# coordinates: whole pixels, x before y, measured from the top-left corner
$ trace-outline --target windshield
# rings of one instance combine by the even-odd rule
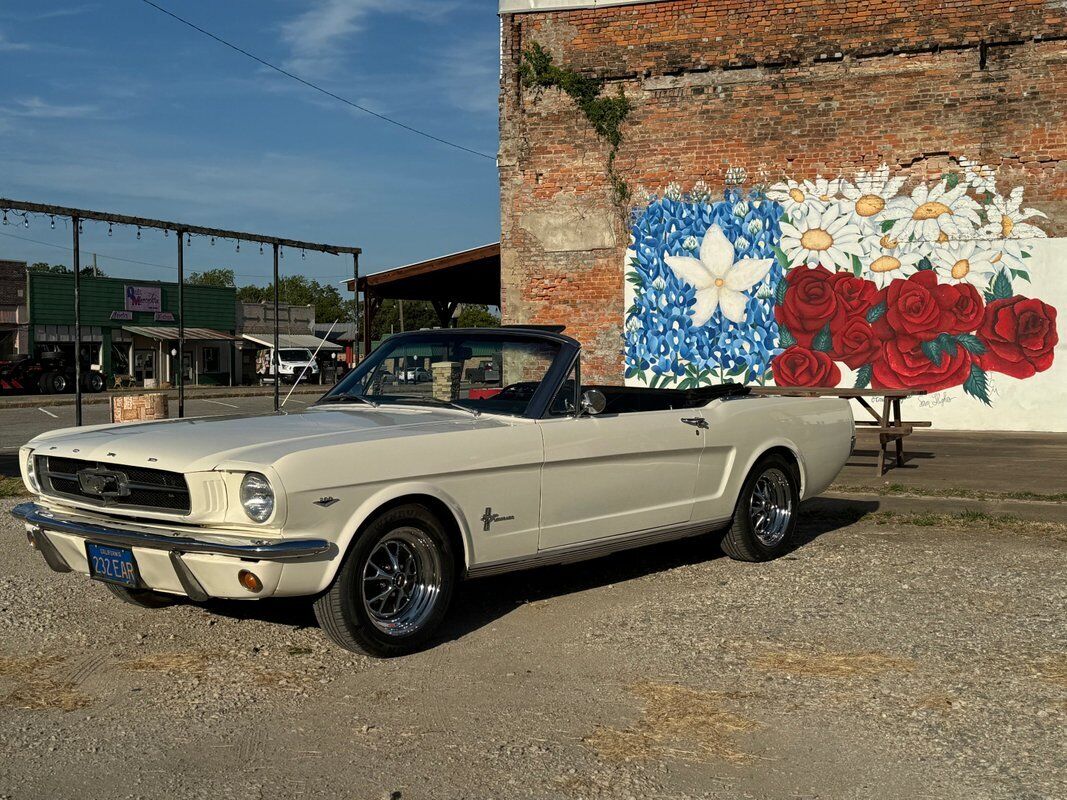
[[[302,348],[296,348],[292,349],[279,349],[279,357],[281,361],[292,362],[308,362],[312,360],[312,355],[309,349]]]
[[[526,413],[535,394],[563,348],[557,341],[529,336],[486,333],[472,334],[443,330],[432,334],[399,335],[386,340],[360,365],[323,398],[322,402],[366,402],[383,405],[447,405],[471,411],[522,416]]]

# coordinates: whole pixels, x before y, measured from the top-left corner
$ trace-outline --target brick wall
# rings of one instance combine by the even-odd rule
[[[1042,224],[1051,236],[1067,236],[1067,6],[1057,0],[1010,2],[823,2],[796,0],[730,0],[722,2],[671,1],[603,8],[503,16],[504,67],[501,89],[502,308],[505,322],[561,323],[586,346],[585,375],[598,380],[620,380],[623,264],[628,237],[625,211],[611,204],[605,174],[606,145],[598,140],[572,102],[554,91],[539,93],[521,87],[516,73],[523,48],[535,40],[549,49],[557,63],[604,76],[611,92],[621,87],[633,104],[617,168],[633,190],[633,203],[675,181],[687,189],[699,180],[722,188],[727,167],[744,166],[753,182],[847,174],[884,163],[917,179],[937,175],[958,155],[994,166],[1004,185],[1025,185],[1027,202],[1050,215]]]

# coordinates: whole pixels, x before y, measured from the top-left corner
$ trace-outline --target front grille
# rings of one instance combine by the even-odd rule
[[[40,477],[45,493],[74,498],[103,507],[122,507],[188,513],[191,507],[187,482],[181,473],[149,468],[51,456],[37,456],[37,472]],[[83,470],[100,469],[123,476],[121,494],[109,493],[105,496],[85,490],[78,473]]]

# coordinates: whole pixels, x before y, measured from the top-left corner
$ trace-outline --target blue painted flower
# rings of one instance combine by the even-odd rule
[[[647,372],[669,382],[709,382],[712,378],[751,381],[763,381],[769,371],[771,358],[781,351],[773,309],[774,288],[782,278],[782,269],[774,253],[780,237],[778,223],[783,207],[757,191],[746,194],[737,188],[728,189],[722,201],[712,202],[705,189],[687,198],[675,188],[664,198],[652,197],[643,212],[635,213],[632,231],[631,261],[627,277],[634,287],[634,302],[627,311],[624,330],[626,376],[649,380]],[[769,260],[767,271],[739,290],[729,314],[724,314],[721,299],[712,308],[709,299],[700,299],[701,288],[670,267],[669,262],[703,261],[702,243],[714,225],[734,251],[730,268],[748,259]]]

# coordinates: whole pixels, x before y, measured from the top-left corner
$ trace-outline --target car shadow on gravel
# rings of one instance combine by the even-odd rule
[[[575,564],[550,566],[471,581],[464,584],[442,629],[442,640],[459,638],[499,619],[522,605],[625,582],[650,575],[726,557],[719,546],[719,533],[709,534],[638,548]],[[804,504],[793,546],[785,557],[823,535],[851,525],[878,508],[877,501],[857,501],[821,498]]]
[[[460,585],[437,642],[457,639],[494,622],[523,605],[629,581],[650,575],[725,557],[720,548],[718,534],[713,533],[644,547],[574,564],[549,566],[464,582]],[[804,503],[792,552],[822,536],[853,524],[878,508],[878,502],[817,498]],[[269,598],[255,602],[213,601],[202,605],[207,612],[237,619],[251,619],[299,629],[318,626],[308,598]]]

